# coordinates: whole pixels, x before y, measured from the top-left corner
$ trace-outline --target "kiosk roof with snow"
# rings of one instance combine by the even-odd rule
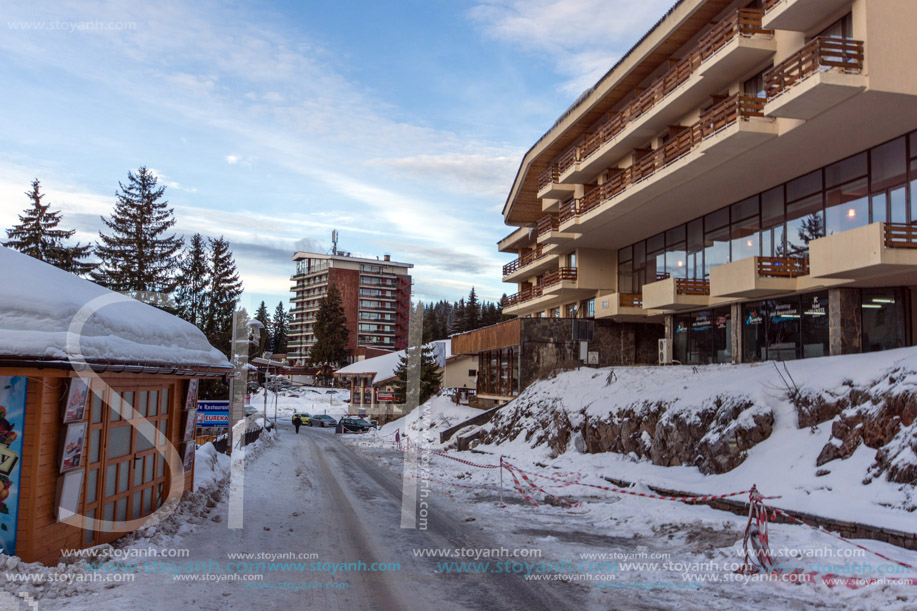
[[[119,294],[19,252],[0,246],[0,353],[0,362],[60,364],[70,366],[74,361],[92,364],[94,369],[134,366],[164,370],[192,369],[196,373],[224,373],[232,367],[223,354],[211,346],[202,332],[192,324],[149,305]]]

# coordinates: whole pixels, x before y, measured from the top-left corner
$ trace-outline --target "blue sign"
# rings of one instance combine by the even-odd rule
[[[27,378],[22,376],[0,377],[0,552],[11,556],[15,554],[20,476],[20,458],[22,454]]]
[[[197,428],[204,428],[229,427],[229,400],[225,401],[198,401],[197,416]]]

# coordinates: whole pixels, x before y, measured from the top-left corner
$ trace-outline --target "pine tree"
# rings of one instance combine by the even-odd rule
[[[465,319],[466,309],[464,298],[460,298],[460,300],[453,305],[453,315],[450,327],[451,333],[465,333],[468,329]]]
[[[210,278],[204,322],[204,331],[213,346],[228,354],[231,347],[232,321],[237,301],[242,292],[242,284],[228,242],[221,237],[209,240],[210,260]]]
[[[464,321],[465,331],[471,331],[480,327],[480,310],[475,288],[472,286],[467,302],[465,303],[464,316],[463,315]]]
[[[310,359],[314,365],[328,364],[336,366],[344,362],[346,358],[346,348],[350,335],[341,297],[337,287],[331,286],[325,296],[321,299],[313,328],[315,340],[310,352]]]
[[[208,306],[208,292],[211,282],[211,263],[203,237],[198,233],[192,237],[179,263],[178,284],[176,291],[176,303],[179,316],[203,330],[205,324],[205,316]]]
[[[102,217],[103,223],[112,231],[111,235],[99,232],[100,240],[96,247],[96,252],[102,263],[91,275],[95,281],[113,290],[133,293],[159,304],[163,303],[162,295],[171,293],[175,288],[177,281],[173,273],[176,267],[176,254],[182,245],[182,240],[166,233],[175,223],[173,211],[162,198],[166,187],[157,187],[157,179],[153,172],[145,167],[141,167],[136,174],[128,172],[128,184],[119,183],[120,193],[116,194],[118,200],[110,220]]]
[[[274,352],[278,354],[286,354],[288,347],[288,314],[284,311],[283,302],[279,302],[275,310],[274,316],[271,327],[272,331],[271,337]]]
[[[435,337],[436,325],[436,313],[431,303],[429,306],[424,305],[423,314],[423,342],[428,343],[438,338]]]
[[[419,404],[423,404],[439,391],[442,383],[442,372],[437,363],[432,347],[428,344],[422,347],[420,358],[420,391]],[[395,371],[395,379],[392,384],[397,400],[401,402],[405,401],[407,392],[408,360],[412,350],[418,349],[409,347],[400,358]]]
[[[264,301],[262,301],[255,314],[255,319],[262,323],[264,327],[260,334],[260,339],[257,352],[258,354],[262,354],[268,351],[273,352],[273,345],[269,330],[271,323],[270,316],[268,312]]]
[[[50,204],[41,204],[45,194],[40,193],[40,182],[36,177],[31,184],[32,190],[25,193],[32,205],[18,216],[20,224],[5,231],[9,240],[4,245],[69,272],[79,275],[85,275],[92,271],[97,265],[83,261],[91,252],[91,246],[78,244],[74,246],[65,246],[62,242],[71,238],[76,230],[56,229],[61,220],[60,211],[50,211]]]

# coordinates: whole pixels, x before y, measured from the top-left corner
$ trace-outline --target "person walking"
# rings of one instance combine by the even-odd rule
[[[302,426],[302,421],[298,414],[293,419],[293,426],[294,424],[296,434],[298,434],[301,424]]]

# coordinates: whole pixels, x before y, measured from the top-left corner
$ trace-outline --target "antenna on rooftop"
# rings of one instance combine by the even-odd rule
[[[337,248],[338,236],[338,232],[335,228],[333,231],[332,229],[332,243],[333,245],[332,250],[332,254],[336,257],[338,253]]]

